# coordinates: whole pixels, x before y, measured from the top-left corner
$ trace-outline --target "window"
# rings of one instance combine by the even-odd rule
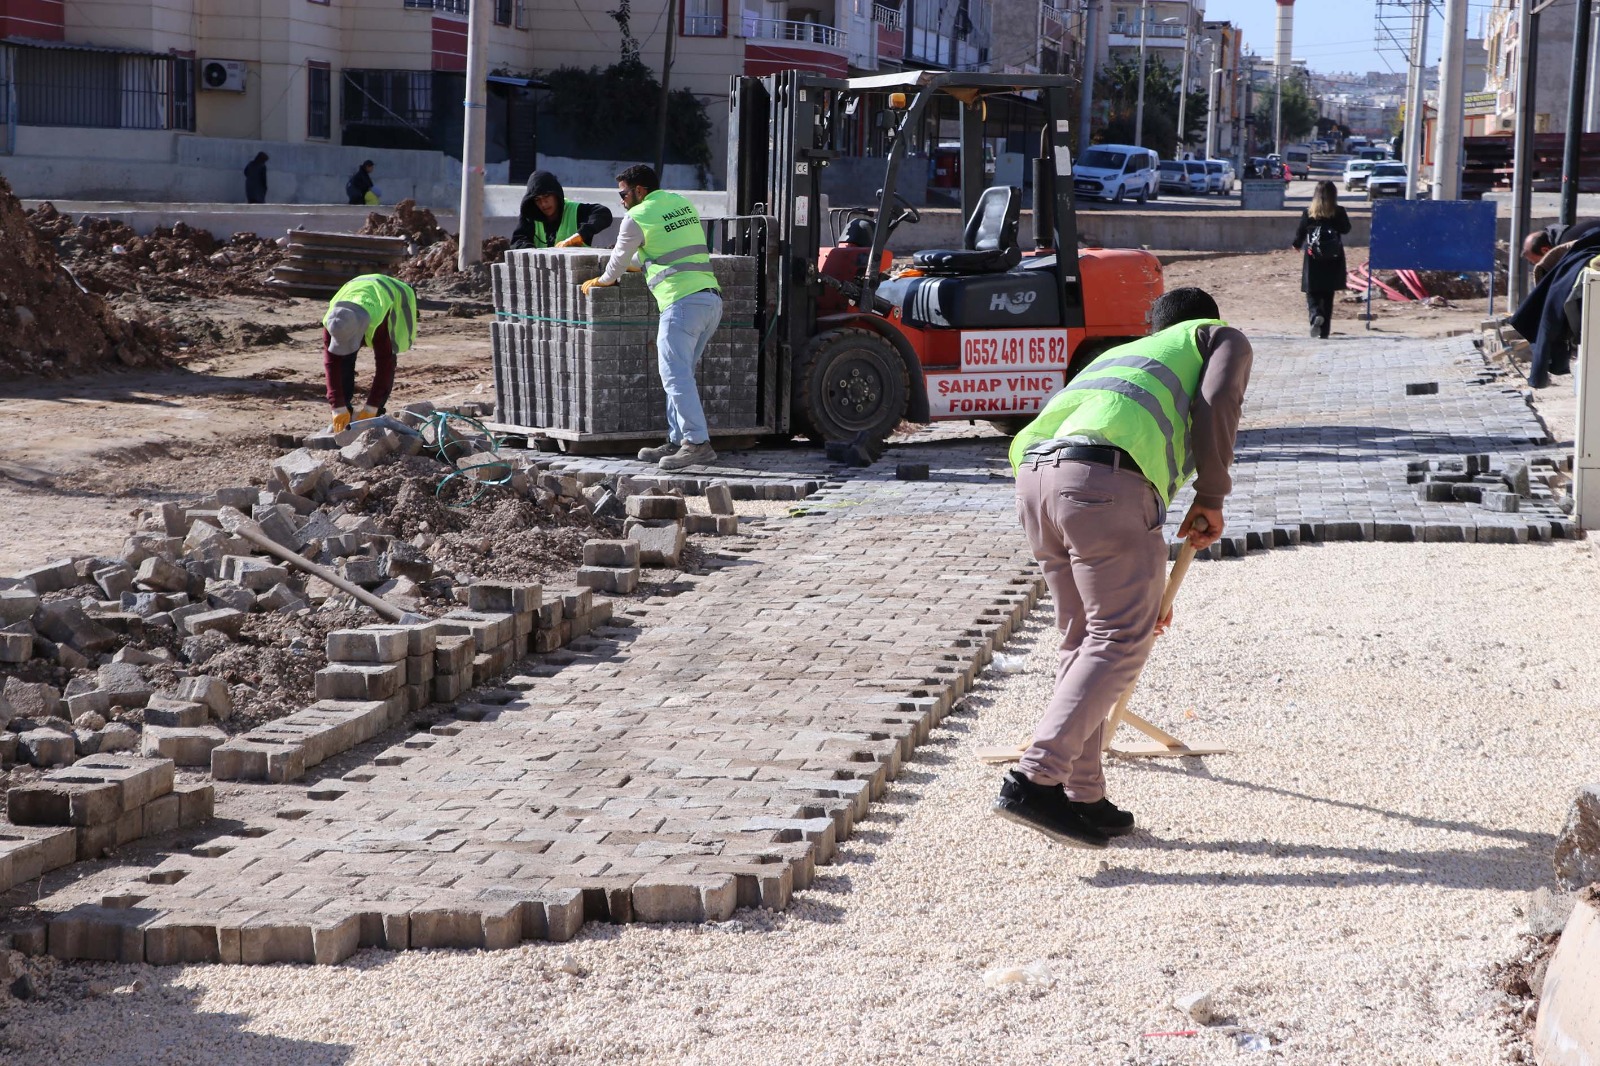
[[[515,0],[514,23],[516,29],[521,30],[527,30],[529,26],[527,15],[527,0]]]
[[[331,139],[331,69],[326,62],[308,61],[307,136],[314,139]]]
[[[685,0],[681,8],[680,23],[680,36],[691,37],[726,37],[726,0]]]
[[[513,0],[494,0],[493,21],[495,25],[508,26],[512,23]]]
[[[196,127],[195,93],[196,89],[195,78],[196,62],[192,54],[175,55],[173,61],[172,106],[172,128],[193,132]]]
[[[193,61],[188,61],[189,74],[186,97],[176,90],[175,57],[59,48],[15,47],[13,72],[17,123],[22,125],[162,130],[188,127],[175,125],[174,114],[180,102],[188,105],[183,121],[193,124]]]
[[[425,132],[432,120],[432,72],[399,70],[345,70],[343,74],[342,115],[344,123],[368,126],[409,128]]]
[[[469,0],[403,0],[403,7],[413,9],[433,10],[458,14],[467,14]]]

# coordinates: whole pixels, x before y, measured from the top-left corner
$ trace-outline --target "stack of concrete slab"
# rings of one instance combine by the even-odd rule
[[[10,789],[7,795],[7,817],[14,825],[68,828],[74,833],[74,856],[80,860],[94,859],[143,836],[198,824],[212,817],[214,794],[211,784],[176,785],[172,760],[118,755],[93,755],[79,761],[75,766],[51,771],[38,780]]]
[[[515,425],[579,432],[659,436],[664,427],[664,401],[655,342],[659,313],[641,272],[625,274],[618,285],[581,293],[581,282],[600,276],[608,256],[601,250],[512,250],[492,271],[497,321],[492,328],[499,421]],[[709,426],[714,430],[750,429],[757,425],[759,335],[755,327],[756,260],[751,257],[714,255],[712,264],[724,302],[722,321],[706,348],[696,375]]]

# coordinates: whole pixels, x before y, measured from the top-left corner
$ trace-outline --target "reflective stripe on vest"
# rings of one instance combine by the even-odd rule
[[[641,253],[645,266],[646,281],[662,310],[691,293],[718,288],[703,230],[698,214],[689,199],[677,194],[656,190],[627,211],[645,234]]]
[[[370,274],[356,277],[340,288],[330,302],[330,310],[337,303],[352,303],[362,308],[369,317],[363,343],[370,346],[377,329],[387,321],[389,334],[395,353],[408,351],[414,342],[417,326],[417,309],[415,292],[408,284],[386,275]]]
[[[533,226],[533,248],[548,248],[577,234],[578,230],[577,214],[579,205],[573,201],[564,201],[564,204],[554,241],[547,240],[545,236],[546,228],[542,217]]]
[[[1196,338],[1199,327],[1224,325],[1215,320],[1192,320],[1111,350],[1091,362],[1014,440],[1010,452],[1013,469],[1018,469],[1027,450],[1040,442],[1066,437],[1081,437],[1121,448],[1129,453],[1166,505],[1195,470],[1190,435],[1192,408],[1204,363]]]

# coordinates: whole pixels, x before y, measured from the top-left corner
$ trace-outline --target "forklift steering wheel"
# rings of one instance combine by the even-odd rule
[[[892,194],[894,199],[903,209],[894,221],[896,225],[902,222],[916,223],[920,222],[920,215],[916,208],[909,203],[903,196],[896,192]]]

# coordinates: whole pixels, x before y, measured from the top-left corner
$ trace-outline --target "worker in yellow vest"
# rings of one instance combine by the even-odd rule
[[[586,296],[594,287],[615,285],[637,253],[660,312],[657,339],[658,367],[666,396],[667,444],[641,449],[638,458],[656,462],[662,470],[678,470],[711,462],[716,458],[695,379],[696,368],[721,319],[722,301],[702,223],[692,203],[681,195],[661,190],[655,169],[635,164],[617,176],[619,196],[627,210],[609,261],[601,277],[581,283]]]
[[[410,285],[386,275],[370,274],[356,277],[340,288],[331,300],[323,324],[324,354],[327,398],[332,412],[330,432],[342,432],[353,422],[382,415],[393,387],[397,355],[413,347],[418,325],[417,297]],[[372,347],[376,371],[364,405],[358,413],[353,407],[357,353],[364,346]]]
[[[1194,500],[1177,531],[1200,551],[1215,542],[1224,530],[1223,503],[1232,486],[1230,474],[1237,425],[1254,355],[1245,335],[1221,321],[1215,301],[1201,289],[1180,287],[1157,298],[1150,312],[1151,335],[1109,350],[1092,360],[1013,441],[1009,454],[1017,482],[1019,515],[1053,598],[1062,639],[1055,691],[1018,766],[1003,782],[994,812],[1069,845],[1098,848],[1134,828],[1134,817],[1107,799],[1101,757],[1107,719],[1119,697],[1136,681],[1156,636],[1171,620],[1159,617],[1168,549],[1161,531],[1173,497],[1192,474],[1196,477]]]
[[[539,169],[529,177],[521,204],[519,223],[513,233],[510,245],[511,249],[526,249],[592,246],[596,237],[613,223],[612,211],[602,205],[566,200],[563,186],[553,173]]]

